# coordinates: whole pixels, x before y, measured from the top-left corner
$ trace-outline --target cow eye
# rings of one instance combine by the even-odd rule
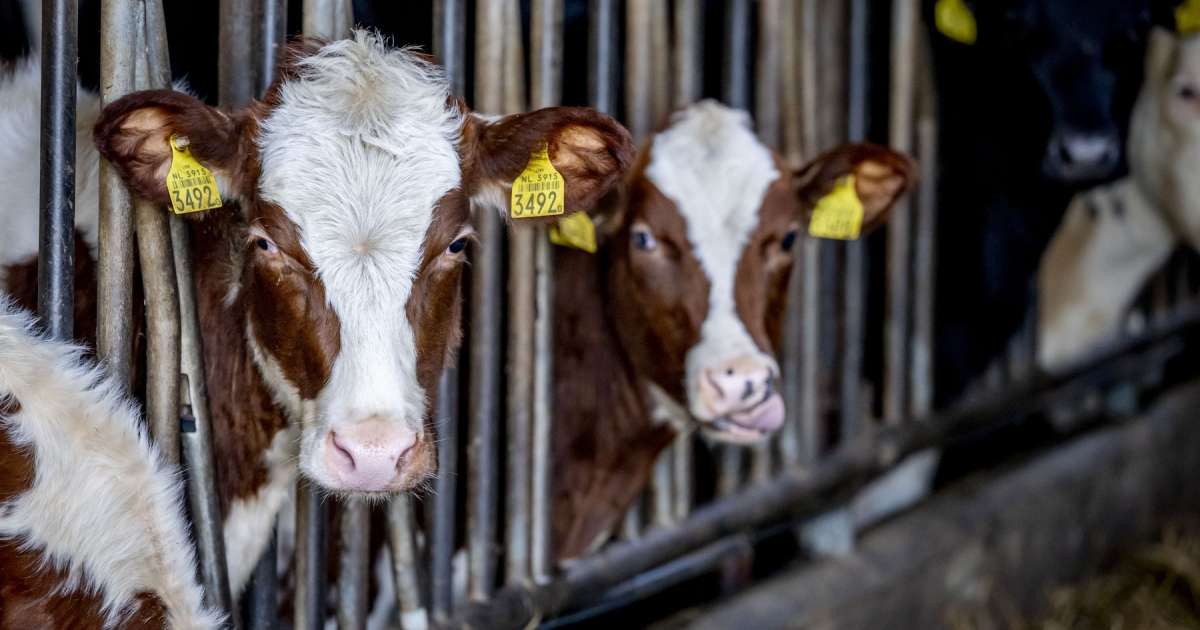
[[[1192,85],[1183,85],[1178,89],[1177,93],[1180,98],[1187,101],[1191,101],[1197,98],[1197,91]]]
[[[266,238],[257,238],[254,244],[261,250],[267,253],[272,254],[276,253],[278,250],[276,245],[270,240]]]
[[[457,239],[448,246],[447,251],[452,254],[457,254],[462,252],[466,247],[468,242],[468,238],[464,236]]]
[[[632,229],[631,238],[632,243],[635,248],[642,251],[651,251],[657,248],[658,244],[657,241],[649,231],[648,229],[641,227],[636,227]]]
[[[785,234],[780,243],[781,248],[785,251],[790,251],[793,247],[797,238],[797,230],[791,230]]]

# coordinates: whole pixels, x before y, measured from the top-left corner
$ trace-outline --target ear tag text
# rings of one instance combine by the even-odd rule
[[[532,153],[524,170],[513,182],[511,194],[511,218],[516,219],[534,218],[559,215],[564,214],[565,181],[561,174],[555,169],[548,156],[547,147],[544,143]]]
[[[965,4],[964,0],[938,0],[935,6],[935,23],[938,31],[947,37],[962,44],[971,45],[975,44],[977,37],[977,26],[975,18],[970,8]]]
[[[552,244],[578,249],[591,254],[595,253],[597,249],[595,230],[594,224],[588,215],[584,212],[577,212],[561,219],[549,228],[549,238]]]
[[[183,214],[208,210],[221,207],[223,203],[220,197],[216,180],[211,171],[200,164],[190,152],[187,139],[173,134],[169,140],[172,153],[172,159],[166,182],[172,210],[176,214]]]
[[[1186,0],[1175,9],[1176,31],[1182,35],[1189,35],[1200,31],[1200,0]]]
[[[857,194],[854,175],[848,175],[838,181],[833,190],[820,199],[813,211],[809,227],[809,234],[814,237],[841,240],[856,240],[860,235],[864,213],[864,207]]]

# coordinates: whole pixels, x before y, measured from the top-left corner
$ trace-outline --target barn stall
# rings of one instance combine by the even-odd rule
[[[276,51],[291,33],[343,38],[356,22],[420,40],[446,69],[454,89],[478,111],[507,114],[570,101],[618,116],[640,143],[677,107],[707,96],[752,112],[758,136],[795,166],[841,141],[870,139],[907,152],[921,164],[919,182],[881,233],[859,242],[805,239],[792,278],[781,361],[789,417],[778,437],[753,449],[711,445],[692,433],[678,438],[656,465],[651,486],[610,541],[584,557],[556,567],[551,553],[555,251],[542,227],[504,231],[495,212],[479,212],[467,294],[466,341],[455,367],[443,374],[439,404],[438,476],[430,492],[374,507],[353,501],[337,510],[339,536],[330,536],[330,499],[302,480],[297,489],[293,523],[279,524],[281,544],[260,562],[248,594],[235,602],[225,571],[194,290],[183,221],[131,196],[114,173],[102,171],[97,353],[117,372],[133,366],[135,298],[144,294],[147,420],[160,447],[187,470],[189,511],[208,598],[248,627],[320,627],[331,613],[341,627],[365,627],[372,605],[371,509],[386,511],[384,536],[389,543],[396,623],[404,627],[513,627],[662,622],[726,628],[733,623],[869,626],[900,618],[911,628],[946,622],[943,613],[964,595],[927,566],[949,564],[1001,590],[1032,580],[1014,600],[1021,611],[1034,610],[1044,589],[1095,566],[1129,540],[1145,538],[1193,498],[1185,484],[1200,468],[1188,451],[1198,438],[1186,423],[1196,369],[1183,359],[1199,319],[1193,260],[1179,256],[1152,282],[1130,317],[1129,332],[1053,372],[1037,368],[1034,308],[1008,348],[961,398],[935,409],[935,302],[955,288],[935,286],[939,233],[937,111],[929,26],[917,0],[822,2],[817,0],[457,2],[398,8],[372,2],[223,0],[200,36],[217,42],[216,67],[209,100],[234,107],[262,94],[273,77]],[[71,337],[74,125],[74,92],[83,22],[75,0],[46,0],[42,8],[43,126],[39,310],[52,335]],[[99,2],[99,83],[104,101],[172,82],[172,7],[155,0]],[[291,552],[292,582],[277,581],[278,554]],[[1047,503],[1012,508],[1013,496],[1053,498]],[[964,454],[988,465],[945,465]],[[705,608],[720,596],[732,597],[726,607]],[[1071,532],[1070,543],[1047,532]]]

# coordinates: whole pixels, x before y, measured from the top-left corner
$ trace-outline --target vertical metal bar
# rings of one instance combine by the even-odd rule
[[[787,419],[780,434],[780,452],[783,466],[794,467],[800,463],[799,391],[802,351],[802,290],[803,272],[797,268],[790,274],[784,324],[781,357],[781,379],[787,414]],[[801,12],[796,2],[785,2],[782,20],[787,31],[783,39],[784,48],[783,87],[782,91],[783,107],[784,148],[787,164],[794,169],[800,167],[802,162],[803,110],[801,99],[800,49],[799,42]]]
[[[118,174],[106,160],[101,160],[100,169],[98,249],[96,352],[108,366],[113,375],[128,388],[132,372],[133,306],[132,298],[134,257],[133,246],[134,215],[131,195]],[[106,105],[134,90],[135,54],[140,54],[137,44],[142,32],[142,3],[128,0],[105,0],[101,6],[101,102]]]
[[[544,227],[538,227],[534,237],[534,255],[536,279],[535,298],[533,407],[533,454],[531,476],[532,513],[530,570],[535,583],[549,582],[553,568],[552,525],[553,475],[553,419],[554,389],[553,376],[554,312],[554,252]],[[535,108],[557,105],[561,100],[563,32],[563,0],[534,0],[532,8],[531,59],[531,105]]]
[[[145,299],[147,373],[145,411],[149,428],[163,456],[170,462],[178,464],[180,460],[179,433],[180,367],[180,330],[177,282],[167,215],[158,205],[136,197],[133,202],[136,225],[138,251]],[[161,0],[145,0],[141,35],[147,55],[145,78],[135,80],[135,88],[155,89],[168,87],[171,78]],[[101,179],[105,177],[105,164],[102,160]],[[102,75],[108,76],[102,60]]]
[[[796,409],[800,438],[800,463],[808,467],[816,464],[823,435],[819,412],[820,303],[820,267],[822,242],[815,239],[804,239],[801,272],[793,283],[799,283],[802,313],[792,324],[800,329],[792,333],[799,337],[800,354],[798,387],[789,389],[797,399],[785,401]],[[801,98],[804,146],[804,154],[814,157],[821,146],[821,133],[819,127],[818,73],[820,4],[817,0],[804,0],[801,12],[800,46]]]
[[[484,600],[492,594],[496,563],[496,542],[498,476],[497,419],[498,415],[500,360],[498,352],[500,324],[495,316],[496,309],[501,303],[502,229],[496,208],[481,208],[475,213],[480,246],[475,249],[472,276],[470,371],[470,423],[468,497],[469,596],[473,599]],[[477,109],[486,113],[497,113],[503,110],[504,3],[499,0],[477,0],[476,69],[475,74]]]
[[[433,521],[429,544],[430,554],[430,608],[435,621],[441,622],[447,620],[453,607],[453,557],[456,549],[457,487],[459,464],[458,436],[459,432],[458,369],[449,366],[442,374],[439,385],[437,414],[438,428],[438,474],[434,481],[434,495],[432,499]],[[437,0],[434,7],[434,53],[447,74],[453,93],[460,96],[465,94],[466,79],[465,66],[465,29],[464,0]],[[398,561],[399,555],[394,552],[393,565]]]
[[[417,527],[412,508],[412,498],[408,495],[401,495],[393,498],[390,503],[387,516],[389,545],[392,555],[392,565],[398,606],[404,630],[413,630],[427,627],[429,618],[422,600],[422,591],[420,571],[416,568],[420,566],[416,535]]]
[[[535,240],[538,235],[532,226],[517,224],[509,231],[508,356],[506,387],[507,464],[508,478],[505,487],[506,511],[506,581],[511,584],[527,583],[529,577],[530,538],[531,532],[531,472],[534,359],[534,331],[537,308],[535,301]],[[505,70],[509,77],[504,83],[506,112],[525,110],[523,98],[516,98],[522,73],[521,55],[517,54],[520,43],[521,23],[516,3],[510,3],[505,7],[502,31],[505,35]],[[531,28],[531,38],[539,37],[536,16]],[[536,51],[538,42],[532,41],[532,47]],[[534,58],[532,65],[535,69],[538,61]]]
[[[255,567],[248,590],[248,595],[245,601],[246,608],[244,616],[252,630],[270,630],[276,628],[279,614],[277,598],[278,583],[277,548],[276,534],[273,529],[263,555]]]
[[[317,630],[325,626],[325,533],[323,525],[327,519],[327,508],[317,487],[302,477],[298,480],[296,514],[296,534],[294,562],[295,578],[293,624],[297,630]]]
[[[73,337],[74,281],[74,231],[77,65],[77,0],[44,0],[42,6],[40,206],[38,272],[38,310],[47,333],[53,338],[67,340]]]
[[[617,65],[617,11],[619,4],[616,0],[589,0],[590,19],[589,40],[589,102],[595,110],[611,115],[615,111],[616,97],[615,69]]]
[[[681,107],[697,100],[701,96],[703,62],[701,43],[703,39],[703,17],[700,0],[676,0],[674,7],[673,59],[674,67],[674,107]]]
[[[206,393],[205,363],[201,341],[195,290],[192,273],[188,227],[183,218],[173,215],[169,218],[179,297],[181,332],[181,432],[182,452],[188,476],[188,492],[200,566],[208,604],[225,611],[233,611],[224,547],[223,520],[218,502],[212,449],[211,420]]]
[[[652,88],[653,76],[651,37],[652,4],[655,0],[628,0],[626,7],[625,73],[626,82],[625,93],[626,110],[625,114],[626,124],[636,142],[642,142],[651,131],[653,110],[652,101]]]
[[[280,50],[285,44],[287,33],[288,0],[259,0],[259,13],[258,60],[256,65],[260,70],[255,91],[257,95],[263,95],[274,79]]]
[[[847,440],[857,435],[865,409],[861,394],[865,328],[866,286],[867,278],[866,243],[860,240],[846,243],[845,256],[842,328],[842,357],[840,391],[840,410],[841,440]],[[850,141],[859,142],[865,141],[868,131],[870,104],[868,90],[870,55],[868,37],[870,3],[866,0],[850,0],[847,100],[848,101],[847,136]]]
[[[255,54],[260,33],[255,28],[255,0],[219,0],[219,13],[220,44],[218,52],[219,73],[218,100],[223,106],[239,106],[247,104],[255,95],[262,76],[259,56]]]
[[[917,204],[913,281],[914,300],[911,377],[912,381],[911,404],[914,417],[924,417],[933,410],[933,364],[935,283],[937,176],[938,157],[937,153],[938,133],[935,106],[934,84],[927,40],[922,36],[923,68],[920,85],[920,113],[917,132],[918,153],[920,161],[920,173]],[[1036,313],[1034,309],[1026,324],[1027,361],[1032,361],[1036,356],[1034,345],[1036,341]]]
[[[649,41],[651,49],[651,75],[654,79],[651,90],[651,108],[650,131],[654,131],[661,126],[672,107],[673,97],[670,79],[670,66],[672,54],[670,46],[670,26],[668,18],[666,2],[656,2],[651,5],[651,24]]]
[[[337,583],[338,594],[337,609],[337,621],[339,629],[352,630],[365,627],[368,613],[368,587],[371,562],[369,544],[370,536],[369,507],[362,499],[350,499],[342,502],[339,532],[339,567]]]
[[[333,40],[345,38],[353,28],[353,9],[351,0],[303,0],[303,9],[302,26],[304,34],[323,38],[329,40]]]
[[[887,320],[885,334],[884,418],[887,423],[898,423],[908,412],[909,337],[911,326],[910,298],[911,292],[912,219],[908,202],[901,199],[893,212],[887,231],[888,280],[887,293]],[[889,143],[895,150],[911,152],[915,96],[914,82],[918,8],[916,0],[895,0],[893,7],[892,55],[889,133]]]
[[[783,137],[781,115],[782,101],[783,65],[785,24],[781,20],[784,16],[786,0],[763,0],[759,6],[758,14],[757,71],[755,107],[755,117],[759,138],[774,150],[780,150]],[[774,438],[768,443],[755,446],[751,454],[751,479],[756,482],[766,481],[772,473],[772,457],[778,438]]]

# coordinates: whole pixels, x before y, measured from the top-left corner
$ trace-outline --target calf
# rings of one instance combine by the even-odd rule
[[[954,402],[962,391],[998,358],[1029,313],[1039,261],[1074,193],[1121,175],[1122,139],[1141,77],[1140,57],[1152,22],[1154,0],[923,0],[935,71],[940,146],[937,286],[936,395],[939,407]],[[967,19],[970,29],[954,28]]]
[[[863,231],[878,225],[910,181],[912,167],[907,157],[870,145],[848,145],[823,155],[795,174],[755,137],[746,114],[707,100],[675,113],[667,129],[653,137],[628,177],[622,197],[596,213],[597,230],[604,239],[596,255],[562,249],[557,258],[555,366],[563,376],[556,385],[554,537],[558,558],[574,558],[605,538],[647,482],[655,458],[677,432],[698,429],[712,440],[741,444],[759,443],[779,428],[785,417],[775,353],[780,344],[787,286],[797,240],[807,231],[815,204],[837,186],[850,185],[864,206]]]
[[[1179,242],[1200,249],[1200,185],[1193,171],[1200,160],[1200,36],[1181,39],[1163,30],[1155,30],[1146,57],[1145,81],[1133,113],[1129,142],[1131,175],[1114,184],[1092,190],[1077,197],[1045,254],[1039,273],[1039,365],[1054,369],[1079,357],[1101,340],[1117,335],[1122,319],[1151,274],[1158,270]]]
[[[163,90],[135,93],[110,104],[95,121],[95,144],[137,195],[168,205],[166,178],[173,159],[172,136],[216,178],[225,207],[188,216],[212,420],[220,506],[223,512],[231,583],[240,590],[260,553],[297,470],[337,495],[377,497],[418,487],[435,472],[434,426],[428,414],[434,408],[438,375],[459,344],[460,278],[472,232],[469,202],[486,199],[509,215],[508,189],[542,145],[564,180],[568,211],[590,208],[620,176],[631,159],[632,147],[626,131],[608,117],[580,108],[551,108],[499,119],[476,116],[451,97],[442,72],[415,52],[387,48],[376,36],[359,31],[350,39],[327,44],[304,40],[289,47],[279,77],[264,100],[234,112],[212,108],[183,93]],[[20,160],[33,163],[37,136],[21,147]],[[95,162],[95,151],[80,150],[81,167]],[[33,260],[5,260],[9,270],[26,268]],[[80,208],[86,237],[94,210]],[[15,184],[32,189],[37,178]],[[32,201],[16,217],[29,217]]]
[[[137,410],[123,396],[120,386],[82,357],[82,348],[41,338],[33,332],[32,318],[5,300],[0,300],[0,628],[160,628],[216,628],[220,619],[204,607],[181,504],[178,472],[164,464],[145,434]]]

